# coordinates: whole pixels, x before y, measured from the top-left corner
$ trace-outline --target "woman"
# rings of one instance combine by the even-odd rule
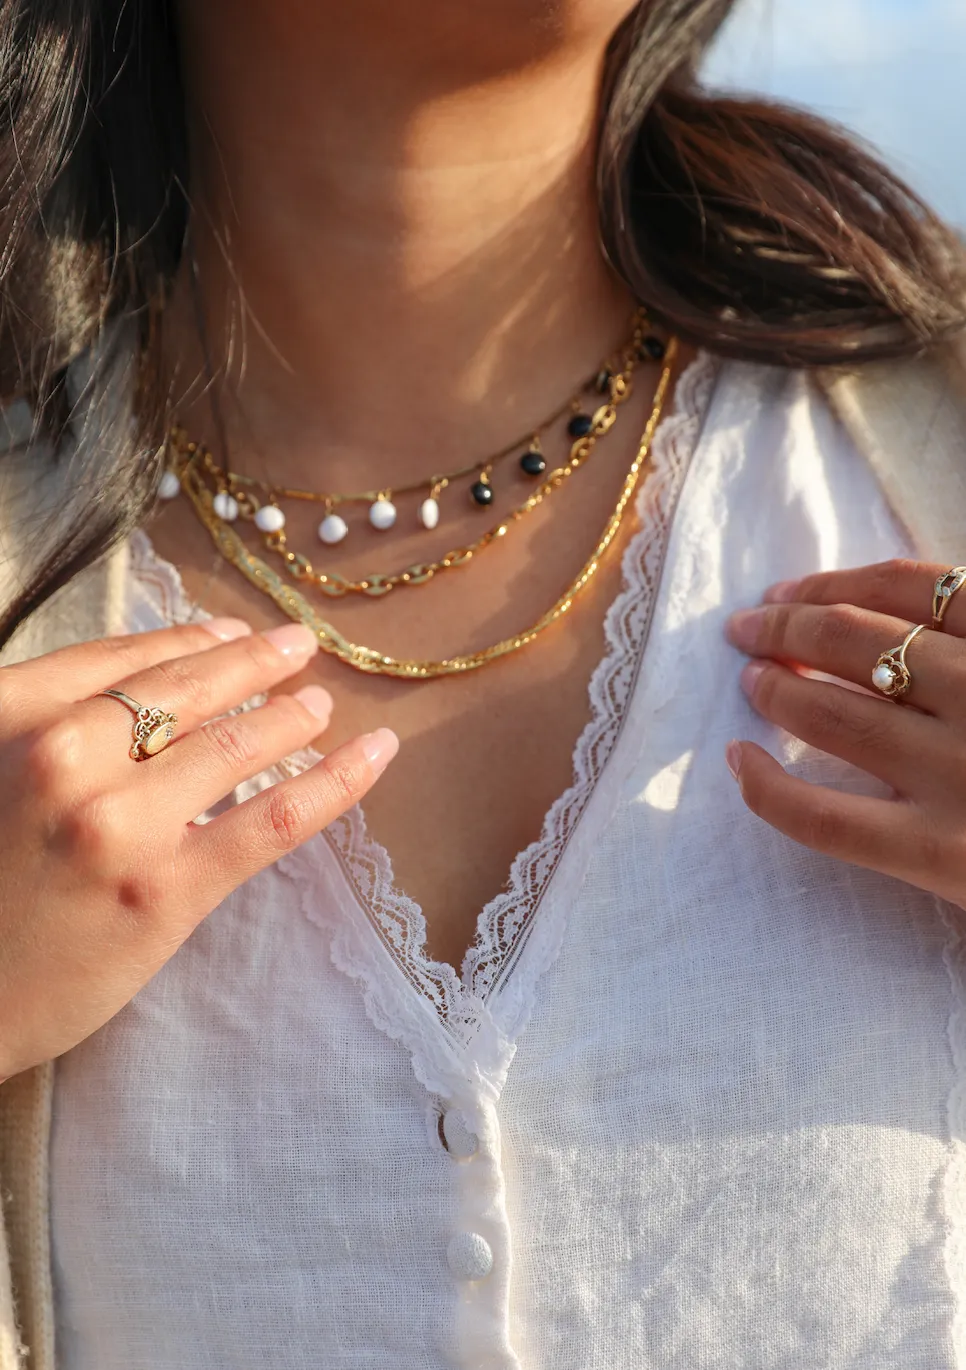
[[[11,643],[1,676],[0,1157],[11,1277],[0,1280],[0,1366],[84,1370],[304,1367],[921,1367],[949,1370],[965,1361],[962,948],[966,594],[932,598],[963,525],[953,486],[964,420],[949,342],[964,323],[962,267],[951,236],[883,167],[805,114],[703,94],[692,73],[729,0],[522,0],[473,6],[316,3],[4,0],[4,377],[10,399],[6,515]]]

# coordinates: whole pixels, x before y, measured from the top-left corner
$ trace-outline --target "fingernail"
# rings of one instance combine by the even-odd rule
[[[725,755],[728,767],[731,774],[736,781],[738,780],[741,766],[742,750],[740,742],[732,740],[727,746]]]
[[[786,580],[770,586],[763,594],[763,603],[777,603],[788,602],[794,599],[801,580]]]
[[[726,627],[726,635],[732,644],[744,650],[753,650],[757,642],[763,617],[763,612],[757,609],[736,612],[728,619]]]
[[[380,775],[396,755],[399,749],[399,741],[394,732],[387,728],[383,728],[364,736],[361,740],[363,751],[369,764],[376,776]]]
[[[318,642],[314,633],[304,625],[292,623],[275,628],[264,632],[264,638],[269,642],[285,657],[308,657],[318,649]]]
[[[310,713],[316,717],[323,724],[328,722],[331,715],[333,704],[332,698],[328,691],[317,685],[308,685],[294,692],[294,698],[298,699]]]
[[[743,669],[739,677],[741,688],[747,696],[752,697],[759,678],[765,668],[765,663],[754,661],[748,663]]]
[[[237,618],[225,617],[203,620],[199,625],[215,637],[222,641],[229,641],[253,634],[249,624]]]

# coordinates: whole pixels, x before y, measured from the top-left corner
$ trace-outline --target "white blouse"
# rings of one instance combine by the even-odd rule
[[[755,737],[807,779],[872,791],[874,782],[757,720],[737,688],[740,658],[721,635],[727,612],[753,603],[772,580],[903,553],[907,547],[871,474],[805,377],[765,368],[697,361],[679,384],[676,411],[663,423],[608,628],[609,649],[592,682],[593,717],[576,749],[574,783],[547,816],[542,839],[518,857],[504,892],[484,910],[461,977],[423,955],[421,911],[394,885],[389,864],[356,811],[232,895],[121,1014],[57,1063],[52,1151],[52,1223],[61,1370],[852,1370],[952,1370],[966,1366],[966,1080],[963,915],[900,883],[810,854],[747,812],[722,758],[731,736]],[[144,629],[192,612],[142,534],[132,542],[131,624]]]

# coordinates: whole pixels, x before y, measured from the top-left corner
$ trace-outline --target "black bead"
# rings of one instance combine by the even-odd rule
[[[568,423],[567,430],[570,436],[577,438],[581,438],[587,436],[591,431],[593,427],[593,420],[591,416],[583,413],[578,413],[572,416]]]
[[[606,369],[602,369],[595,378],[594,387],[597,392],[602,395],[607,393],[609,388],[612,377],[611,372]]]
[[[529,476],[535,477],[544,473],[546,469],[546,460],[540,451],[532,449],[524,453],[520,460],[521,469]]]
[[[492,503],[494,497],[494,493],[490,484],[481,480],[479,480],[471,486],[470,492],[473,499],[479,506],[487,506]]]
[[[643,339],[639,351],[641,359],[649,359],[660,361],[664,359],[666,352],[666,346],[659,338],[653,335],[649,335]]]

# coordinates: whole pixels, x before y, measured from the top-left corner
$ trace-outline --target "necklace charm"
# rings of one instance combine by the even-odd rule
[[[284,513],[276,504],[266,504],[257,509],[254,515],[254,522],[259,531],[267,533],[279,532],[284,526],[286,521]]]
[[[430,496],[421,503],[419,510],[419,519],[422,526],[428,530],[434,529],[438,526],[440,515],[440,506],[435,496]]]
[[[214,496],[213,505],[214,511],[219,518],[227,522],[234,522],[239,516],[239,506],[237,500],[226,491],[220,491]]]
[[[470,493],[473,500],[482,507],[486,507],[492,503],[494,498],[494,492],[490,482],[488,471],[482,471],[477,481],[471,486]]]
[[[181,482],[176,472],[170,469],[163,472],[158,488],[158,497],[165,501],[169,501],[181,494]]]
[[[341,542],[348,535],[348,525],[342,517],[330,511],[318,526],[318,536],[325,545],[335,545]]]
[[[387,496],[383,495],[372,503],[369,512],[369,519],[372,526],[376,529],[382,531],[388,530],[395,524],[397,515],[396,507]]]

